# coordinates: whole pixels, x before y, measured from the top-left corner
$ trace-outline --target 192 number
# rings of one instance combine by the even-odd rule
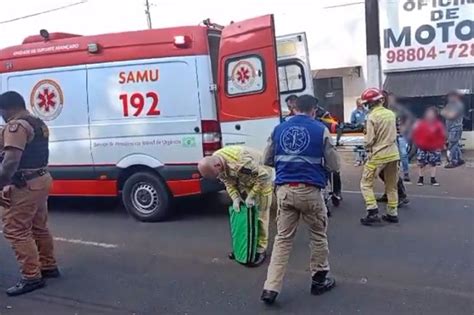
[[[157,93],[153,92],[149,92],[145,94],[140,93],[126,94],[121,94],[119,97],[122,103],[123,109],[123,117],[129,117],[130,115],[130,109],[133,109],[134,111],[131,115],[137,117],[141,115],[144,111],[147,100],[151,100],[151,104],[149,108],[146,112],[145,116],[160,116],[160,111],[158,108],[159,101],[159,97]]]

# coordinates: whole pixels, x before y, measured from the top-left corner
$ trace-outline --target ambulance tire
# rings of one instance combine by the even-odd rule
[[[122,192],[122,197],[123,203],[129,214],[138,220],[144,222],[153,222],[162,221],[169,217],[171,210],[172,198],[167,187],[159,177],[160,176],[147,172],[139,172],[132,175],[125,181]]]

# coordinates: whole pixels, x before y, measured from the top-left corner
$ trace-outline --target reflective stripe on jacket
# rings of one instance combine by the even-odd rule
[[[375,167],[379,165],[398,160],[400,159],[398,148],[396,141],[397,137],[396,120],[396,116],[392,111],[381,106],[377,106],[370,111],[367,118],[366,128],[365,145],[368,152],[368,160],[367,165]]]
[[[230,197],[234,199],[240,196],[244,192],[252,196],[260,195],[267,196],[272,194],[273,190],[271,174],[272,175],[271,169],[263,165],[263,159],[262,154],[256,150],[242,146],[226,146],[213,154],[223,159],[226,163],[225,170],[219,175],[219,179],[223,182]]]
[[[272,136],[272,141],[275,147],[274,151],[274,160],[276,172],[276,176],[275,185],[282,185],[292,183],[306,183],[317,187],[324,188],[327,182],[327,171],[324,167],[324,148],[325,144],[324,140],[325,130],[325,126],[321,123],[308,116],[302,115],[298,115],[276,127]]]

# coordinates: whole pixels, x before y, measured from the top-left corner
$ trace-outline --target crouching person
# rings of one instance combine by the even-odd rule
[[[257,253],[254,262],[249,265],[255,267],[261,265],[265,260],[268,241],[269,214],[272,201],[273,188],[272,186],[271,169],[263,165],[263,158],[261,153],[255,150],[242,146],[229,146],[215,152],[212,156],[203,158],[198,165],[199,170],[202,176],[208,179],[218,179],[223,182],[229,195],[233,202],[233,209],[239,209],[241,203],[245,203],[247,207],[257,206],[259,210],[258,229],[258,236]]]

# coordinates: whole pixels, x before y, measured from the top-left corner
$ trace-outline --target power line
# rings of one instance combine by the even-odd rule
[[[83,4],[88,2],[88,0],[81,0],[81,1],[63,6],[35,13],[24,16],[19,17],[8,20],[0,21],[0,24],[4,24],[13,22],[33,17],[53,12],[69,8],[75,6]]]
[[[345,7],[352,6],[366,3],[363,0],[362,2],[358,2],[348,3],[336,5],[328,6],[322,8],[326,9],[334,8]]]

